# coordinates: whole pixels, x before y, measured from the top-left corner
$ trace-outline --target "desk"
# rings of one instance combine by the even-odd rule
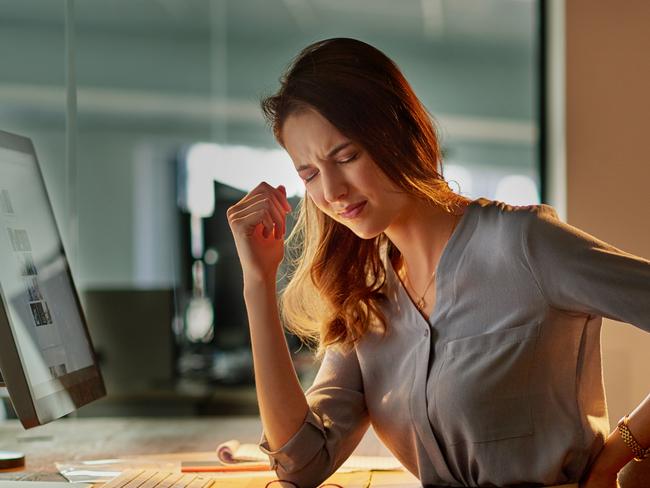
[[[17,420],[0,422],[0,450],[19,450],[26,454],[26,469],[19,471],[0,471],[0,480],[60,481],[65,480],[57,471],[54,462],[121,457],[143,454],[158,454],[184,452],[212,451],[219,443],[235,438],[243,442],[258,443],[261,432],[261,423],[258,417],[226,417],[88,418],[68,418],[59,420],[47,425],[25,431]],[[630,463],[621,474],[621,487],[647,488],[650,477],[650,459],[641,463]],[[388,455],[389,453],[370,429],[356,450],[354,454],[373,455]]]
[[[26,454],[26,469],[19,471],[0,471],[0,480],[60,481],[65,480],[57,471],[54,462],[123,457],[144,454],[158,454],[186,452],[213,451],[219,443],[235,438],[243,442],[258,443],[261,432],[261,423],[258,417],[228,417],[158,418],[68,418],[25,431],[17,420],[0,422],[0,450],[19,450]],[[370,429],[356,450],[354,454],[377,455],[389,454]]]

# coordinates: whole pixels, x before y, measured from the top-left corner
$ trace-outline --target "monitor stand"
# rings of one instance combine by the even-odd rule
[[[0,450],[0,470],[19,469],[25,467],[25,457],[23,453],[11,451],[4,451]],[[8,397],[2,375],[0,371],[0,424],[6,418],[5,407],[2,398],[4,397]]]

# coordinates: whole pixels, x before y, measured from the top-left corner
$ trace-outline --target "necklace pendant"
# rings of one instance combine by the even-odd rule
[[[424,306],[424,297],[420,298],[416,304],[417,308],[421,311],[423,310]]]

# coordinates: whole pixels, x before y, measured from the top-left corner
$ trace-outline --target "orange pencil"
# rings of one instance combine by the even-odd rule
[[[181,468],[181,472],[185,473],[198,472],[235,472],[258,471],[270,471],[273,469],[267,464],[239,464],[227,465],[204,463],[200,463],[182,463]]]

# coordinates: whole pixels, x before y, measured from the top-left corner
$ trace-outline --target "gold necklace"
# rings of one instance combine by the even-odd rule
[[[422,313],[424,313],[424,307],[425,303],[424,298],[437,272],[437,267],[433,273],[423,293],[420,297],[415,304],[418,309]],[[400,260],[402,261],[402,266],[404,270],[404,274],[411,288],[415,291],[414,287],[410,281],[407,270],[405,260],[404,262],[403,256],[400,256]],[[454,221],[451,227],[451,231],[449,236],[451,237],[458,221],[458,217],[454,215]]]
[[[433,281],[434,278],[437,270],[434,270],[434,271],[422,295],[416,302],[416,306],[420,311],[420,312],[424,313],[424,307],[425,303],[424,298],[428,289]],[[409,278],[405,268],[405,275],[412,289],[415,291],[413,286]]]

